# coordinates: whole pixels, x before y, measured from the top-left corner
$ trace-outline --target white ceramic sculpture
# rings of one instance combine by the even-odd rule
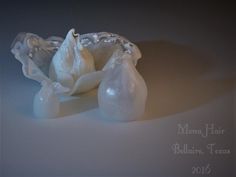
[[[22,63],[22,70],[24,75],[29,78],[38,81],[42,86],[41,90],[37,93],[34,99],[34,112],[37,117],[57,117],[59,114],[59,101],[57,97],[61,95],[73,95],[78,94],[92,90],[101,83],[98,94],[99,106],[103,115],[107,118],[126,121],[135,120],[143,114],[145,107],[147,93],[147,89],[144,81],[137,71],[135,67],[139,58],[141,58],[141,54],[137,46],[126,39],[118,35],[106,32],[92,33],[80,35],[75,33],[74,29],[71,29],[66,36],[65,40],[59,37],[54,36],[44,39],[32,33],[19,33],[12,45],[11,50],[17,60]],[[115,97],[110,97],[108,89],[112,88],[114,92],[118,90]],[[115,79],[111,82],[109,79]],[[107,104],[108,102],[113,104]],[[121,108],[123,111],[121,114]]]

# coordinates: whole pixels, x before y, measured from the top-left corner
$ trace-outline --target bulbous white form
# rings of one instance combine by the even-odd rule
[[[54,118],[58,116],[59,115],[60,107],[60,102],[56,94],[52,84],[47,82],[43,82],[40,91],[35,95],[33,104],[33,108],[35,116],[39,118]]]
[[[93,57],[87,49],[85,48],[80,44],[79,35],[74,33],[74,29],[71,29],[68,33],[65,39],[60,47],[53,57],[49,72],[49,75],[51,79],[60,83],[64,86],[68,88],[72,89],[76,81],[83,75],[95,71],[94,61]]]
[[[147,95],[147,88],[144,80],[138,72],[135,67],[133,62],[128,55],[124,55],[124,58],[117,60],[113,68],[108,69],[103,79],[100,84],[98,91],[98,98],[99,108],[104,117],[111,120],[126,121],[130,121],[139,119],[143,114],[145,110],[145,107]]]

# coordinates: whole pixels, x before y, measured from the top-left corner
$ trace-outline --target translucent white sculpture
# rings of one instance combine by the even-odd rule
[[[92,33],[80,35],[75,33],[74,29],[71,29],[66,36],[65,40],[59,37],[54,36],[44,39],[32,33],[22,33],[18,34],[12,45],[11,51],[22,64],[22,70],[24,75],[29,78],[37,81],[42,85],[42,89],[36,95],[34,101],[34,111],[36,116],[41,117],[55,117],[58,115],[59,103],[56,97],[62,95],[74,95],[90,91],[99,85],[102,80],[103,86],[107,84],[107,75],[108,73],[114,75],[113,71],[119,74],[118,79],[127,75],[127,78],[131,81],[140,82],[140,84],[136,84],[137,92],[142,93],[143,94],[139,108],[142,104],[144,106],[139,110],[144,110],[145,104],[145,84],[136,70],[135,67],[139,58],[141,58],[141,54],[137,46],[126,39],[118,35],[106,32]],[[132,120],[139,116],[135,114],[133,109],[137,108],[136,103],[129,110],[133,113],[122,114],[120,118],[117,112],[115,119],[124,120]],[[110,116],[104,106],[104,99],[108,99],[108,96],[102,100],[99,93],[99,105],[105,115]],[[125,65],[129,65],[128,70],[124,72],[118,72],[119,68],[124,68]],[[124,94],[128,94],[127,90],[123,87]],[[121,83],[130,82],[122,79]],[[141,115],[144,111],[139,111],[137,114]],[[131,100],[128,100],[127,104],[131,105]],[[133,97],[136,90],[131,95],[129,96]],[[128,64],[125,62],[122,60],[127,60]],[[51,106],[51,110],[47,108]],[[130,115],[134,115],[133,119]],[[116,102],[118,106],[120,103]],[[56,103],[54,106],[50,105]],[[49,112],[53,109],[52,113]],[[46,105],[50,103],[47,107]]]

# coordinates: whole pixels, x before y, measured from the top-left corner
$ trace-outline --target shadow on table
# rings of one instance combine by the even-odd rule
[[[166,117],[170,115],[190,110],[199,106],[205,104],[218,97],[228,92],[233,90],[233,78],[215,79],[205,79],[204,76],[208,75],[215,66],[215,62],[213,57],[204,53],[201,53],[188,46],[180,45],[165,41],[153,41],[149,42],[143,42],[137,43],[143,54],[142,59],[139,60],[137,68],[145,80],[148,88],[148,96],[145,115],[143,116],[142,120]]]
[[[75,96],[72,97],[67,99],[68,100],[61,101],[60,116],[61,117],[63,117],[80,113],[93,109],[98,107],[97,94],[97,89],[95,89],[87,93]]]
[[[187,111],[205,104],[218,97],[228,92],[233,90],[233,78],[223,79],[210,79],[205,77],[210,73],[215,66],[215,58],[205,53],[202,53],[188,46],[176,44],[166,41],[148,41],[146,42],[141,42],[137,43],[143,54],[142,59],[139,60],[137,68],[145,80],[148,88],[148,96],[146,108],[146,112],[142,119],[143,120],[158,118],[161,118],[178,113]],[[61,117],[72,115],[87,111],[98,107],[97,97],[97,93],[95,89],[94,91],[73,98],[62,102],[61,107]],[[222,74],[220,70],[218,74]]]

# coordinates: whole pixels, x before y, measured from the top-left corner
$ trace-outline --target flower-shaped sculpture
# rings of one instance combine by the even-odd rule
[[[37,81],[43,86],[34,99],[34,113],[40,117],[54,117],[58,114],[59,108],[58,100],[55,96],[63,94],[68,95],[73,95],[87,92],[95,88],[102,82],[98,92],[98,96],[99,106],[105,117],[120,120],[134,120],[143,114],[147,95],[147,90],[146,85],[143,79],[134,66],[141,57],[141,53],[137,46],[126,39],[118,35],[106,32],[92,33],[80,35],[75,33],[73,28],[67,34],[65,39],[53,36],[46,39],[41,38],[37,35],[30,33],[19,33],[13,42],[11,50],[17,60],[22,63],[22,71],[26,77]]]

